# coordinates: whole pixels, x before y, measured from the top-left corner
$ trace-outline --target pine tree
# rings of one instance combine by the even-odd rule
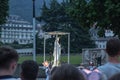
[[[90,24],[93,24],[94,22],[98,22],[98,26],[99,26],[103,29],[109,28],[111,29],[120,36],[120,30],[119,32],[120,28],[119,29],[120,25],[120,4],[119,0],[88,0],[90,1],[84,0],[73,0],[70,4],[70,5],[67,9],[67,13],[79,22],[81,26],[86,27],[90,27]]]
[[[6,19],[6,16],[8,16],[8,7],[9,9],[8,2],[10,0],[0,0],[0,24],[1,24],[5,23]]]
[[[44,24],[43,29],[46,32],[54,31],[58,31],[69,32],[71,35],[71,52],[78,53],[76,52],[81,52],[81,49],[84,48],[94,47],[94,43],[90,40],[90,37],[88,33],[88,29],[81,27],[77,21],[71,17],[66,13],[66,9],[69,4],[65,2],[61,3],[59,3],[55,0],[52,0],[50,7],[51,8],[47,8],[44,4],[42,10],[42,15],[38,18],[41,18],[38,20],[41,20],[45,22],[45,26]],[[67,50],[67,37],[62,37],[61,40],[62,47],[66,50]]]

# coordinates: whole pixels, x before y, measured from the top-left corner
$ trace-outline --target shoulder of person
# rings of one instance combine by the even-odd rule
[[[98,67],[97,69],[101,71],[101,69],[104,69],[109,68],[107,67],[111,65],[108,63],[107,63],[103,65]]]
[[[1,80],[22,80],[19,78],[9,78],[7,79],[0,79]]]
[[[104,74],[104,72],[103,74],[100,70],[96,69],[90,73],[88,79],[88,80],[92,80],[94,77],[94,80],[107,80],[107,78]]]
[[[94,80],[92,79],[97,80],[107,80],[106,76],[100,71],[97,69],[96,69],[92,71],[86,69],[84,70],[85,74],[84,72],[83,74],[86,79],[87,80]]]

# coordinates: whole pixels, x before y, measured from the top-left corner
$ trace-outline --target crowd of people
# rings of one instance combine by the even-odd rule
[[[28,60],[24,61],[21,65],[21,69],[20,78],[17,79],[13,77],[15,75],[13,75],[16,69],[18,60],[19,58],[18,54],[15,50],[15,49],[12,48],[7,46],[3,46],[1,47],[0,48],[0,80],[36,80],[39,68],[38,64],[34,61],[30,60]]]
[[[42,65],[46,66],[46,72],[48,76],[47,75],[47,80],[120,80],[120,64],[119,60],[120,52],[120,40],[116,38],[113,38],[109,40],[106,45],[106,51],[108,55],[109,61],[107,63],[92,70],[84,69],[85,68],[80,69],[75,67],[75,66],[68,64],[63,64],[57,67],[50,67],[50,69],[49,70],[49,65],[45,63]],[[18,53],[13,48],[5,46],[1,46],[0,49],[0,80],[37,80],[38,72],[39,68],[38,64],[34,61],[32,60],[28,60],[24,61],[21,65],[21,69],[20,78],[14,78],[13,75],[16,69],[17,65],[17,63],[19,59]]]

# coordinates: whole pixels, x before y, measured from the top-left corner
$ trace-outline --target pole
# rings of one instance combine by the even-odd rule
[[[68,35],[68,65],[70,62],[70,32]]]
[[[58,35],[56,35],[56,39],[55,41],[56,41],[55,43],[56,45],[56,54],[55,52],[56,56],[56,64],[58,67],[57,63],[58,63],[57,59],[58,53],[57,54],[58,51],[57,46],[57,41]]]
[[[45,63],[45,59],[46,55],[45,56],[46,50],[46,34],[44,32],[44,61]]]
[[[50,66],[51,64],[51,59],[52,55],[51,57],[52,53],[51,51],[50,53]]]
[[[35,20],[35,0],[31,0],[33,1],[33,60],[36,61],[36,28],[35,25],[36,27]]]

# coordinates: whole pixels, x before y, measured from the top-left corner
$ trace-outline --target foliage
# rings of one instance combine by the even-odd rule
[[[120,35],[119,28],[120,30],[119,26],[120,28],[120,4],[119,0],[89,0],[89,2],[88,2],[85,0],[75,0],[71,2],[69,7],[67,9],[67,13],[79,22],[80,24],[81,25],[85,27],[91,27],[89,26],[95,22],[98,22],[98,26],[99,26],[104,29],[109,28],[113,30],[115,30],[113,31]]]
[[[106,8],[105,12],[106,16],[107,19],[109,24],[110,24],[110,28],[113,30],[120,36],[120,30],[119,32],[120,28],[119,29],[120,25],[120,17],[119,19],[120,15],[120,4],[119,0],[107,0],[105,3],[105,8]]]
[[[6,16],[8,16],[8,8],[9,8],[8,4],[9,0],[0,0],[0,24],[6,23],[5,22],[6,20]]]
[[[3,44],[0,40],[0,46],[4,45]]]
[[[55,0],[52,0],[50,6],[51,7],[47,7],[45,4],[45,2],[42,9],[42,15],[37,19],[40,21],[42,21],[46,24],[43,26],[43,30],[46,32],[57,31],[68,32],[72,35],[70,36],[71,38],[71,52],[80,52],[82,48],[85,48],[94,47],[94,43],[90,40],[90,37],[88,33],[88,29],[87,28],[83,28],[76,19],[74,19],[66,13],[66,9],[69,5],[68,3],[62,2],[64,3],[59,3]],[[67,50],[67,38],[66,36],[62,36],[61,41],[60,40],[62,47],[62,49]],[[48,40],[48,41],[54,41],[54,37],[53,40]],[[49,46],[50,42],[48,44]],[[67,52],[66,50],[65,52]],[[54,42],[51,42],[52,43]]]
[[[39,38],[38,33],[36,36],[36,53],[39,54],[45,53],[43,52],[44,48],[44,39],[43,38]],[[54,39],[55,38],[50,38],[46,39],[46,44],[45,47],[46,45],[45,51],[46,49],[46,54],[48,54],[53,53]]]
[[[43,53],[43,49],[44,41],[43,43],[44,40],[38,37],[38,33],[37,32],[36,39],[36,53],[39,54],[39,53]]]

